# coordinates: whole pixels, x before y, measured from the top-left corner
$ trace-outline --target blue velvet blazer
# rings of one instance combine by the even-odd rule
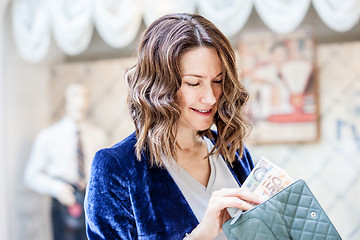
[[[105,239],[135,239],[178,240],[183,239],[185,233],[189,233],[199,224],[190,207],[179,189],[165,168],[150,166],[146,158],[138,161],[135,154],[136,137],[134,133],[111,148],[99,150],[96,154],[93,163],[85,202],[85,206],[88,238],[92,240]],[[240,186],[252,169],[253,163],[249,153],[246,148],[241,159],[237,158],[232,168],[229,164],[230,169]]]

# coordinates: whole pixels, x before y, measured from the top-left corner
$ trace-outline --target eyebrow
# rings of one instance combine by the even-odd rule
[[[201,75],[195,74],[186,74],[184,75],[183,76],[183,77],[187,76],[201,78],[206,78],[206,77]],[[213,78],[213,79],[217,77],[222,75],[223,73],[224,72],[220,72],[218,75]]]

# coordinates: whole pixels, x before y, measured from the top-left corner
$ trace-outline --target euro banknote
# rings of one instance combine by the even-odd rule
[[[241,187],[241,190],[246,194],[248,194],[262,201],[266,200],[289,185],[295,181],[281,168],[266,158],[262,157],[251,172]]]
[[[241,191],[245,194],[259,200],[261,202],[265,201],[278,192],[290,185],[294,181],[285,171],[265,157],[261,157],[261,158],[255,166],[244,182],[241,187]],[[231,217],[233,217],[233,222],[235,222],[240,215],[241,215],[242,211],[237,209],[229,208],[228,211]]]

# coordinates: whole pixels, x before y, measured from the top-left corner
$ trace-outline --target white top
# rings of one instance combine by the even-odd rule
[[[179,165],[175,166],[164,160],[164,164],[167,170],[181,191],[192,210],[198,221],[200,222],[203,217],[205,212],[212,193],[223,188],[235,188],[239,186],[236,180],[222,157],[218,155],[210,155],[209,160],[211,171],[208,183],[206,187],[200,183],[189,174]],[[209,153],[214,146],[210,139],[204,138],[208,148]],[[218,240],[223,239],[227,239],[224,233],[221,231],[215,239]]]
[[[78,126],[69,118],[66,117],[58,122],[40,132],[35,140],[30,158],[25,171],[25,183],[31,188],[41,194],[48,194],[56,198],[65,183],[59,179],[63,179],[70,183],[75,183],[78,179],[77,144],[78,140],[77,133]],[[88,178],[90,166],[95,153],[98,149],[105,147],[106,141],[106,135],[102,130],[87,122],[80,124],[80,129],[85,166],[86,179]]]

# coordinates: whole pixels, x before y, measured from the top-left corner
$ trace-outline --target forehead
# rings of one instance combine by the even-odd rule
[[[188,51],[180,57],[180,66],[182,74],[188,74],[209,75],[214,74],[216,75],[220,73],[222,68],[222,64],[219,57],[216,49],[211,47],[198,47]]]

